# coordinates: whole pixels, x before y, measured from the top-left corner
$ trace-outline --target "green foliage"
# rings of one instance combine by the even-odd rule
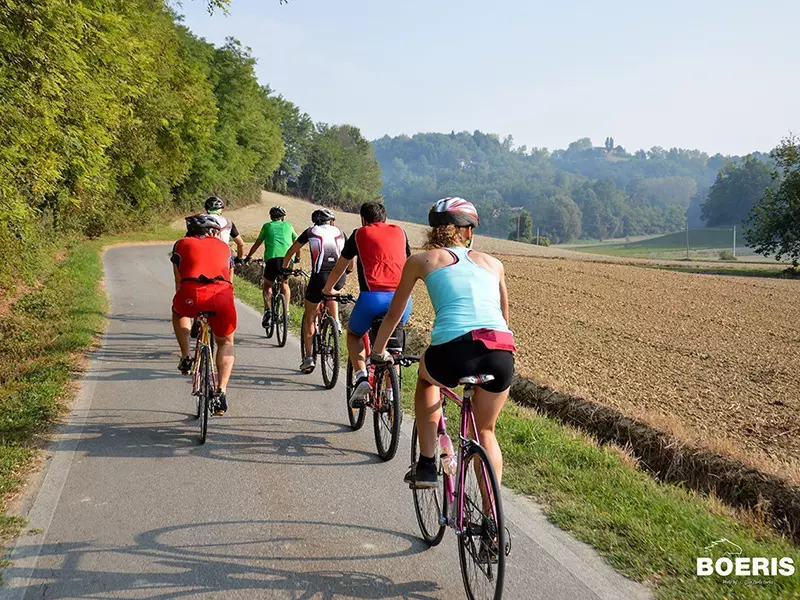
[[[780,181],[777,186],[766,190],[765,194],[751,211],[745,234],[748,243],[757,253],[767,256],[774,255],[777,260],[781,260],[785,256],[791,260],[796,270],[800,261],[800,141],[797,137],[791,136],[783,140],[771,155],[777,164],[778,172],[773,176]]]
[[[393,217],[425,223],[428,206],[439,197],[460,195],[474,202],[481,216],[481,233],[504,238],[509,236],[509,221],[517,218],[511,207],[523,207],[529,211],[536,226],[555,240],[565,241],[578,233],[592,239],[660,233],[683,229],[691,205],[694,222],[700,218],[699,204],[706,196],[697,190],[708,190],[719,168],[728,161],[735,165],[737,160],[688,150],[655,148],[631,156],[609,136],[603,147],[594,147],[589,137],[571,143],[566,150],[514,148],[512,139],[477,131],[473,133],[427,134],[381,138],[373,143],[384,174],[383,194]],[[574,223],[575,210],[566,199],[572,200],[579,210],[580,228]]]
[[[720,251],[719,256],[720,260],[727,261],[733,261],[737,260],[732,251],[728,250],[724,250]]]
[[[533,236],[533,222],[529,210],[522,208],[515,217],[512,217],[509,223],[509,230],[508,239],[531,243]]]
[[[306,164],[311,147],[314,130],[314,123],[307,113],[302,113],[298,107],[280,95],[273,99],[277,106],[280,116],[280,123],[284,149],[284,156],[279,166],[274,172],[270,183],[273,190],[282,193],[290,191],[299,192],[298,180],[303,166]]]
[[[746,220],[749,213],[773,182],[772,168],[766,163],[749,154],[741,165],[730,163],[724,166],[719,172],[716,180],[709,190],[708,195],[702,206],[702,217],[709,226],[726,225],[733,225],[741,223]]]
[[[372,146],[361,134],[358,128],[350,125],[332,126],[320,123],[316,128],[307,160],[300,173],[299,184],[301,193],[315,202],[337,206],[355,212],[360,204],[366,201],[373,200],[379,196],[381,185],[381,169],[374,155]]]
[[[50,244],[75,235],[96,236],[123,229],[180,206],[196,205],[201,197],[213,191],[237,199],[253,200],[278,166],[284,154],[279,103],[257,84],[250,52],[233,39],[219,49],[191,35],[161,0],[46,0],[28,2],[0,1],[0,153],[0,284],[7,293],[19,272],[29,278]],[[221,0],[212,4],[223,8],[227,3]]]

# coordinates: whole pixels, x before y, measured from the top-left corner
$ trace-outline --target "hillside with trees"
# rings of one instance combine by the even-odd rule
[[[263,187],[296,190],[321,199],[375,197],[380,187],[380,172],[369,144],[355,127],[317,125],[295,105],[257,81],[250,50],[231,37],[219,48],[191,34],[165,0],[53,0],[46,2],[0,2],[0,257],[0,290],[7,292],[21,273],[28,278],[69,239],[141,227],[166,212],[199,210],[206,195],[219,194],[234,204],[256,200]],[[210,9],[227,7],[226,0],[205,0]]]
[[[654,148],[629,153],[609,137],[602,147],[595,147],[589,138],[578,139],[563,150],[516,147],[511,136],[505,138],[476,131],[445,134],[433,133],[381,138],[372,143],[384,177],[383,194],[395,217],[424,222],[431,199],[449,195],[461,195],[475,202],[481,214],[483,233],[498,237],[516,237],[517,217],[523,209],[533,220],[521,230],[521,237],[535,241],[537,229],[556,244],[581,238],[600,239],[675,231],[684,227],[688,216],[692,227],[704,226],[702,205],[721,168],[742,163],[740,157],[711,156],[696,150]],[[753,163],[764,164],[768,157],[758,154],[750,156]]]

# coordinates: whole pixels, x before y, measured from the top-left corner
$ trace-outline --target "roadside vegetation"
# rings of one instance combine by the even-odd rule
[[[509,402],[498,421],[497,435],[504,452],[505,468],[504,485],[535,500],[554,523],[593,547],[617,569],[632,578],[653,586],[655,597],[664,599],[787,598],[800,596],[800,580],[796,577],[753,577],[767,582],[759,585],[729,585],[719,576],[697,577],[695,572],[697,556],[716,556],[704,550],[713,542],[725,538],[742,547],[742,556],[791,557],[800,566],[800,550],[765,524],[755,513],[733,511],[712,497],[688,491],[680,486],[658,482],[638,467],[635,460],[620,447],[599,445],[591,437],[531,410]],[[261,312],[262,304],[260,288],[237,275],[235,283],[237,297]],[[407,419],[413,418],[413,396],[417,370],[412,367],[403,373],[403,404]],[[301,308],[291,306],[291,326],[295,335],[299,335]],[[342,398],[342,419],[345,408]]]

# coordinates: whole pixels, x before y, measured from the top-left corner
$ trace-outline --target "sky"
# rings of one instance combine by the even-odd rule
[[[630,152],[654,146],[700,149],[710,153],[737,154],[769,150],[791,131],[800,133],[800,67],[796,44],[800,10],[799,0],[548,0],[293,0],[281,6],[277,0],[233,0],[229,14],[207,14],[204,0],[185,0],[177,10],[185,16],[185,24],[197,35],[219,45],[230,35],[253,49],[258,79],[309,113],[316,122],[356,124],[368,139],[421,132],[480,131],[512,136],[516,146],[563,148],[580,137],[589,137],[598,146],[610,135]]]

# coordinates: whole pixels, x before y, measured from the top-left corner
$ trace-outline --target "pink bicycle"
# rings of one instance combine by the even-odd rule
[[[442,479],[441,490],[412,487],[415,510],[422,537],[431,546],[439,544],[447,527],[453,528],[458,538],[459,557],[464,587],[470,600],[498,599],[502,597],[506,557],[510,552],[510,539],[505,525],[499,485],[492,465],[484,448],[480,445],[472,404],[475,386],[494,380],[493,375],[478,375],[460,379],[459,384],[464,386],[463,399],[449,388],[441,388],[442,414],[438,429],[438,471]],[[444,407],[449,400],[461,407],[457,452],[447,431]],[[411,440],[411,459],[414,464],[418,458],[417,428],[415,422]],[[405,362],[412,358],[404,355]]]

